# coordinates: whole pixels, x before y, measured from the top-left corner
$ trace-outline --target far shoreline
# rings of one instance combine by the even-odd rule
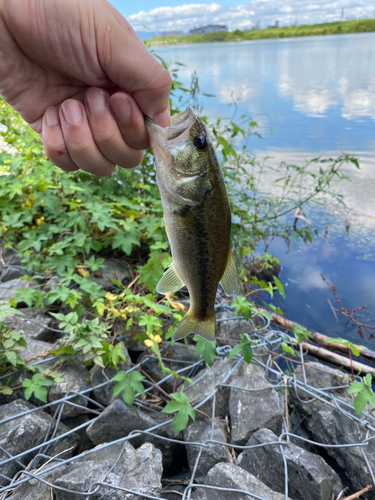
[[[243,31],[237,30],[232,32],[226,31],[211,32],[200,35],[185,35],[178,37],[161,37],[144,40],[144,43],[149,46],[171,45],[197,43],[224,42],[236,42],[248,40],[255,40],[304,37],[313,36],[356,33],[364,33],[375,32],[375,18],[352,21],[341,21],[311,25],[307,25],[283,27],[272,27],[264,29],[250,30]]]

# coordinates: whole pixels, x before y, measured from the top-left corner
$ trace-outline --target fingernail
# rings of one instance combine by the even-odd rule
[[[72,125],[78,124],[83,118],[83,113],[81,105],[76,101],[72,99],[69,99],[62,104],[62,110],[65,121],[69,124]]]
[[[161,113],[154,116],[153,118],[156,123],[161,126],[164,127],[170,126],[171,123],[170,114],[169,106],[165,111]]]
[[[100,112],[106,107],[107,101],[105,93],[99,89],[95,88],[92,88],[87,91],[86,98],[87,102],[90,113],[95,114],[99,113]]]
[[[48,126],[54,126],[59,124],[59,116],[58,111],[55,107],[51,107],[46,110],[45,115],[46,121]]]
[[[119,94],[114,96],[111,102],[111,106],[117,118],[121,122],[125,122],[129,120],[132,114],[131,103],[124,95]]]

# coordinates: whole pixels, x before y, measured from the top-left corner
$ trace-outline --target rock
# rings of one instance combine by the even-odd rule
[[[341,411],[325,406],[321,406],[307,422],[307,426],[317,442],[334,445],[360,443],[366,440],[366,429],[361,426],[347,417]],[[326,448],[327,453],[336,460],[338,464],[342,469],[352,487],[353,493],[372,483],[372,477],[363,455],[361,449],[365,452],[371,468],[374,472],[375,468],[375,441],[370,439],[366,448],[354,447],[332,448]],[[372,491],[368,498],[375,498],[375,493]]]
[[[317,389],[324,389],[328,387],[338,387],[346,385],[350,382],[349,376],[339,370],[323,364],[314,362],[305,364],[305,371],[307,384]],[[290,397],[298,412],[310,416],[314,414],[318,408],[326,404],[318,399],[311,401],[312,395],[305,392],[301,387],[297,391],[297,395],[292,385],[290,392]],[[354,397],[348,394],[346,389],[339,388],[330,392],[340,399],[341,399],[352,405]],[[295,371],[295,376],[298,381],[303,382],[303,365],[298,365]]]
[[[168,479],[162,479],[163,489],[162,493],[162,497],[168,500],[181,500],[184,491],[186,487],[190,481],[191,473],[189,467],[175,476]]]
[[[35,274],[34,271],[32,271],[22,266],[14,265],[5,265],[7,266],[3,266],[0,272],[0,281],[4,282],[4,283],[12,280],[20,278],[26,276],[32,276]]]
[[[31,360],[28,362],[36,361],[40,358],[37,357],[39,354],[41,359],[51,355],[50,350],[53,348],[54,344],[46,342],[36,340],[29,338],[27,341],[27,346],[25,350],[20,351],[19,356],[22,360],[26,361],[27,360]],[[34,357],[34,360],[29,359]]]
[[[51,487],[48,485],[37,479],[32,478],[30,481],[21,484],[14,492],[11,496],[12,500],[51,500]],[[43,480],[53,484],[55,479],[61,476],[66,469],[66,465],[61,465],[57,468],[44,474],[38,473],[38,476]],[[23,473],[19,479],[30,477]],[[47,466],[50,466],[54,465],[54,461]],[[30,471],[35,474],[37,469]]]
[[[133,406],[130,409],[121,399],[116,399],[91,423],[86,432],[90,439],[95,445],[106,442],[110,442],[129,435],[133,430],[146,430],[170,419],[170,417],[163,414],[153,413],[147,413]],[[132,438],[131,442],[136,447],[145,442],[149,442],[162,451],[163,457],[163,467],[170,472],[175,470],[184,459],[185,450],[182,444],[167,441],[160,439],[156,436],[142,434],[138,437]],[[180,439],[175,437],[172,422],[153,432],[158,435],[172,439]]]
[[[229,311],[224,311],[226,312],[216,314],[217,323],[216,324],[216,330],[217,346],[226,345],[235,346],[237,342],[231,342],[231,340],[240,340],[240,335],[245,333],[252,334],[254,329],[252,323],[248,321],[235,319],[235,315]]]
[[[106,475],[105,480],[106,485],[99,488],[99,490],[91,497],[96,500],[135,500],[140,497],[118,489],[112,488],[111,485],[132,490],[140,494],[147,494],[159,497],[161,491],[162,459],[161,452],[153,447],[150,443],[145,443],[136,451],[130,443],[126,442],[123,447],[114,446],[106,450],[106,454],[99,459],[95,459],[95,455],[88,454],[83,461],[75,461],[68,466],[66,472],[55,481],[55,485],[72,491],[70,492],[55,490],[56,500],[82,500],[82,495],[74,492],[88,492],[92,484],[98,481]],[[122,457],[118,460],[120,452]]]
[[[14,279],[4,283],[0,283],[0,301],[2,300],[9,301],[16,296],[18,292],[15,291],[19,288],[28,289],[29,287],[38,289],[39,285],[36,280],[30,280],[32,281],[18,279]],[[26,305],[21,299],[18,303],[19,306],[24,306]]]
[[[308,500],[327,500],[337,496],[343,488],[341,482],[335,471],[326,463],[322,457],[313,454],[294,444],[282,445],[287,463],[288,479],[288,490],[292,498]],[[245,450],[238,457],[237,464],[258,478],[275,491],[282,493],[285,491],[285,484],[284,463],[280,445],[268,445]],[[255,446],[268,443],[274,443],[279,441],[277,436],[270,429],[261,429],[252,435],[246,446]]]
[[[228,383],[228,379],[237,361],[226,359],[220,360],[216,360],[210,368],[205,368],[191,379],[195,382],[193,386],[180,386],[179,391],[184,387],[184,391],[188,397],[191,405],[195,406],[214,393],[216,386],[224,382]],[[229,398],[229,392],[227,388],[219,388],[216,393],[215,413],[215,417],[220,417],[225,418],[228,414],[229,410],[228,406]],[[213,401],[213,396],[208,401],[199,408],[201,412],[203,412],[210,416],[212,415]],[[207,418],[198,411],[196,418],[201,420]]]
[[[119,287],[115,286],[111,280],[116,279],[125,285],[129,284],[133,278],[132,268],[127,264],[117,259],[113,258],[107,258],[99,270],[93,273],[92,272],[89,278],[90,280],[94,281],[107,290],[112,290]]]
[[[88,381],[89,373],[85,366],[80,364],[71,365],[65,366],[59,370],[62,374],[64,381],[50,387],[48,395],[48,402],[51,403],[63,398],[71,391],[80,392],[91,388],[90,382]],[[66,402],[60,418],[67,418],[76,416],[82,412],[82,408],[76,407]],[[87,407],[88,402],[87,399],[80,396],[70,399],[71,402],[81,406]],[[55,406],[51,406],[51,411],[54,411]]]
[[[58,287],[61,279],[59,276],[55,275],[54,275],[47,281],[43,288],[43,291],[46,293],[50,293],[48,292],[52,291]]]
[[[9,454],[15,456],[43,443],[47,435],[51,436],[55,423],[51,416],[40,410],[34,411],[3,423],[1,421],[36,408],[30,403],[19,399],[10,403],[0,407],[0,444],[2,451],[0,451],[0,460],[2,461],[8,458]],[[61,452],[70,448],[72,449],[64,453],[60,458],[68,458],[72,456],[78,443],[76,436],[70,435],[53,443],[46,452],[44,446],[40,450],[52,457]],[[12,478],[22,467],[14,460],[0,466],[0,474]],[[22,464],[27,465],[32,458],[36,456],[37,450],[23,456],[18,459]],[[60,423],[55,436],[61,435],[68,431],[67,427]],[[45,462],[45,458],[40,461]]]
[[[8,248],[5,248],[4,242],[0,239],[0,273],[4,266],[11,265],[15,266],[20,265],[21,265],[21,261],[20,259],[14,251]]]
[[[104,406],[108,406],[115,398],[113,398],[113,388],[115,384],[113,381],[101,387],[96,387],[110,380],[120,371],[126,371],[130,369],[132,365],[128,362],[118,364],[119,370],[113,369],[106,367],[103,371],[103,368],[97,365],[93,366],[90,371],[90,377],[93,388],[93,391],[95,400]],[[124,342],[120,342],[122,343],[123,352],[127,360],[130,360],[130,356]],[[123,397],[120,394],[118,397],[119,398]]]
[[[175,343],[173,346],[170,344],[160,350],[161,352],[165,366],[171,370],[176,371],[189,366],[200,360],[194,354],[194,347],[191,349],[186,348],[185,344]],[[167,376],[162,372],[157,357],[148,357],[142,364],[142,369],[149,374],[154,381],[158,382]],[[184,382],[179,379],[175,380],[173,376],[171,378],[161,384],[162,388],[169,393],[174,392],[175,388],[179,387]],[[147,354],[143,354],[138,358],[137,363],[140,363]],[[187,377],[189,372],[185,371],[182,375]],[[205,363],[202,360],[201,367],[202,369]]]
[[[221,427],[217,422],[214,422],[214,430],[212,435],[212,423],[209,421],[201,421],[203,420],[197,422],[197,427],[194,423],[188,426],[184,431],[184,440],[190,442],[198,442],[203,443],[209,440],[214,440],[226,443],[227,439],[225,433]],[[231,454],[228,446],[211,443],[208,448],[203,448],[199,461],[196,473],[198,477],[201,476],[205,476],[212,467],[218,463],[223,462],[233,463]],[[187,456],[190,470],[193,471],[200,448],[199,446],[186,444]]]
[[[20,331],[27,339],[31,339],[45,341],[47,342],[52,337],[52,333],[48,326],[50,326],[53,320],[52,318],[42,313],[40,309],[34,308],[27,308],[23,309],[18,309],[23,315],[15,315],[7,317],[5,321],[5,325],[12,327],[12,329]]]
[[[75,417],[64,419],[60,421],[68,428],[72,430],[84,425],[86,426],[82,428],[73,434],[79,438],[80,443],[80,447],[79,452],[81,453],[85,451],[93,448],[93,444],[87,435],[86,431],[90,421],[89,415],[82,415],[82,414]]]
[[[204,484],[215,487],[226,488],[240,489],[256,495],[263,500],[285,500],[285,495],[275,492],[254,476],[237,465],[226,463],[219,463],[211,469],[204,480]],[[249,496],[245,494],[241,493],[228,492],[211,489],[210,490],[197,487],[197,489],[192,495],[192,499],[197,500],[249,500]]]
[[[240,445],[244,445],[255,431],[265,427],[279,435],[282,430],[284,407],[283,399],[281,395],[270,383],[263,374],[254,373],[253,375],[237,377],[231,384],[241,387],[246,390],[234,388],[230,388],[229,407],[229,412],[231,423],[232,439],[232,443]]]

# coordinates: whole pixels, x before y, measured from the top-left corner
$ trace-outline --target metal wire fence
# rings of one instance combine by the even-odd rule
[[[100,446],[101,450],[122,445],[119,449],[117,459],[109,470],[99,478],[91,483],[87,491],[79,491],[63,488],[45,479],[50,474],[68,465],[89,458],[90,454],[97,452],[99,447],[87,450],[68,459],[51,453],[53,445],[80,431],[85,429],[97,419],[105,407],[89,396],[92,391],[106,386],[112,382],[109,380],[80,392],[70,392],[57,401],[10,416],[0,421],[0,430],[7,423],[31,413],[47,410],[53,415],[42,443],[15,454],[0,446],[3,457],[0,461],[0,471],[6,464],[16,464],[18,472],[11,477],[1,473],[0,499],[11,498],[20,486],[32,480],[45,484],[51,489],[51,500],[58,489],[72,495],[81,495],[77,498],[98,498],[94,495],[102,488],[125,492],[135,496],[129,498],[168,499],[167,491],[172,487],[167,485],[158,497],[111,484],[108,479],[111,473],[122,459],[125,445],[141,435],[150,436],[154,444],[157,440],[199,447],[199,451],[189,479],[180,495],[182,500],[190,499],[194,491],[198,489],[240,494],[246,497],[261,500],[266,499],[249,491],[197,483],[196,479],[197,471],[204,450],[215,446],[233,448],[237,451],[265,447],[279,447],[283,458],[285,485],[284,498],[289,499],[288,484],[288,468],[284,448],[291,442],[304,442],[326,450],[333,448],[358,447],[369,469],[373,485],[375,478],[367,453],[368,444],[375,438],[375,419],[368,411],[356,416],[353,405],[349,402],[337,396],[337,389],[346,389],[348,385],[318,388],[308,383],[305,369],[306,361],[302,347],[300,347],[297,362],[302,368],[303,376],[298,378],[293,372],[283,372],[275,362],[283,354],[280,348],[281,342],[289,341],[286,332],[276,330],[263,318],[249,323],[249,332],[258,343],[253,347],[254,353],[253,362],[265,371],[270,387],[293,390],[303,404],[319,401],[328,407],[339,411],[348,421],[358,424],[366,431],[364,439],[354,443],[327,444],[301,436],[291,430],[286,408],[282,432],[275,441],[251,446],[241,446],[214,439],[215,417],[215,410],[218,391],[224,388],[240,391],[266,391],[267,387],[248,389],[229,383],[244,362],[241,355],[236,356],[232,367],[207,396],[194,407],[198,410],[209,401],[212,402],[212,417],[211,438],[202,442],[195,442],[169,438],[159,434],[160,430],[171,423],[170,419],[144,430],[134,430],[129,435]],[[64,408],[69,406],[91,412],[92,419],[61,434],[58,430]],[[176,372],[187,377],[194,376],[204,362],[201,358],[193,362],[181,362],[181,368]],[[139,407],[154,412],[162,409],[138,394],[134,403]],[[160,390],[160,385],[174,376],[169,374],[156,384],[148,380],[146,393]],[[217,347],[217,358],[226,358],[231,349],[229,345]],[[203,370],[200,376],[195,377],[194,385],[206,377],[210,370]],[[87,402],[89,407],[83,406],[74,401],[78,396]],[[217,321],[232,321],[240,318],[222,318]],[[25,466],[25,459],[29,456],[33,457]],[[43,360],[44,363],[56,358],[51,357]],[[189,395],[189,387],[183,390]],[[336,498],[343,498],[343,492]],[[33,364],[41,364],[40,360]],[[129,370],[137,369],[138,365]]]

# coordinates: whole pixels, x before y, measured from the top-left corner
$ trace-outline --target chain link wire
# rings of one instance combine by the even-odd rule
[[[232,376],[236,374],[243,361],[242,355],[237,355],[232,368],[216,386],[212,392],[193,408],[198,409],[212,399],[211,430],[211,439],[201,442],[178,440],[159,435],[157,431],[171,423],[173,419],[169,419],[145,430],[134,430],[127,436],[83,452],[67,459],[49,454],[52,446],[92,424],[106,408],[88,395],[93,391],[111,384],[111,379],[79,392],[71,391],[59,400],[8,417],[0,421],[0,432],[3,425],[31,413],[49,409],[52,417],[52,423],[48,427],[42,443],[14,455],[0,446],[1,451],[5,457],[0,462],[0,467],[12,463],[16,464],[20,470],[11,478],[0,473],[0,478],[9,484],[0,488],[0,500],[11,498],[11,493],[23,484],[33,479],[46,485],[55,491],[60,490],[83,499],[90,498],[102,487],[131,494],[138,499],[142,498],[151,500],[162,499],[168,500],[163,494],[159,497],[110,484],[106,479],[121,459],[127,442],[141,435],[152,437],[152,441],[158,440],[198,447],[199,449],[189,482],[182,494],[182,500],[190,500],[193,490],[197,489],[244,495],[252,499],[267,500],[251,492],[238,489],[198,484],[195,479],[203,450],[212,446],[234,448],[239,451],[264,447],[279,447],[283,458],[285,485],[284,498],[288,500],[288,470],[284,447],[290,444],[292,437],[294,442],[299,441],[325,449],[359,447],[370,472],[373,484],[375,484],[375,473],[366,454],[366,450],[370,441],[375,439],[375,419],[368,411],[356,416],[354,406],[336,396],[333,391],[339,389],[347,389],[348,385],[320,388],[314,387],[307,382],[305,354],[300,344],[298,364],[302,367],[303,378],[299,380],[294,373],[287,374],[275,368],[274,362],[280,355],[280,346],[282,342],[287,342],[290,338],[285,332],[272,329],[268,321],[261,316],[251,319],[233,316],[216,320],[222,322],[243,319],[249,321],[249,331],[258,342],[253,347],[254,357],[252,362],[263,368],[270,385],[252,390],[228,383]],[[296,397],[303,405],[319,401],[328,407],[340,411],[346,419],[361,426],[366,431],[364,440],[355,443],[327,444],[305,438],[290,431],[284,417],[283,431],[276,441],[249,446],[235,445],[213,439],[215,422],[216,395],[220,388],[230,388],[246,392],[258,392],[287,387],[293,389]],[[80,461],[91,454],[121,444],[123,445],[114,464],[100,480],[91,483],[88,491],[78,491],[59,487],[48,481],[43,477],[65,466]],[[58,427],[66,405],[92,412],[94,418],[62,434],[58,434]],[[204,361],[200,359],[195,362],[181,362],[184,366],[176,371],[180,374],[191,378]],[[160,407],[148,402],[138,394],[135,400],[136,405],[149,411],[160,412]],[[148,385],[144,392],[159,390],[160,385],[174,376],[169,374],[156,384],[148,380],[143,381]],[[217,347],[217,357],[225,359],[232,348],[229,344]],[[90,404],[90,409],[78,404],[73,401],[78,395]],[[210,371],[204,369],[202,374],[195,379],[194,384],[204,379]],[[22,463],[22,459],[33,453],[37,453],[26,466]],[[222,309],[230,309],[224,304],[217,304]],[[47,461],[38,469],[41,460]],[[265,351],[268,357],[264,362]],[[185,391],[189,394],[190,385]],[[137,369],[139,364],[129,370]],[[309,399],[302,399],[300,394]],[[41,362],[49,361],[50,357]]]

